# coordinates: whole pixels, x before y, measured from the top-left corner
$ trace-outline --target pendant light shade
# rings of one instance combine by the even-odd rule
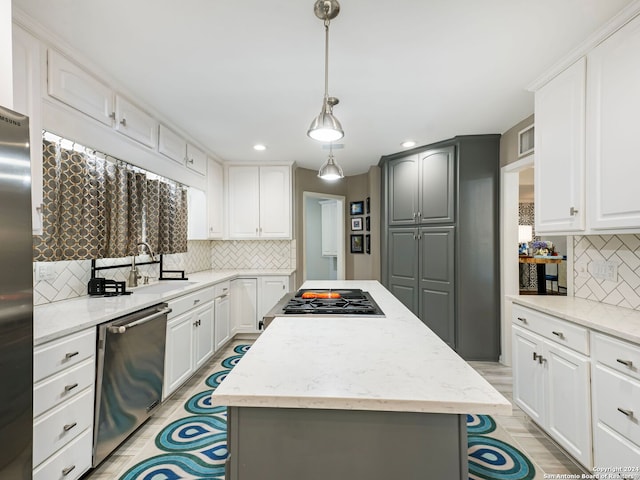
[[[325,163],[320,169],[318,173],[318,177],[330,181],[337,180],[343,178],[344,176],[342,168],[334,162],[334,158],[332,154],[330,154],[327,161]]]
[[[335,117],[332,112],[333,105],[338,104],[338,99],[334,97],[325,98],[320,114],[312,120],[312,122],[307,133],[309,137],[322,142],[333,142],[342,138],[344,134],[341,124]]]

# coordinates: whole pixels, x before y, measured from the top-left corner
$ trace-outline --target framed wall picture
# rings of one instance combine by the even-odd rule
[[[370,254],[371,252],[371,236],[370,234],[366,234],[365,239],[365,250],[366,254]]]
[[[365,219],[365,229],[368,233],[370,230],[370,218],[368,215]]]
[[[359,231],[363,230],[363,226],[362,217],[356,217],[351,219],[351,230],[354,231]]]
[[[364,234],[352,234],[350,237],[350,253],[364,253]]]
[[[350,215],[362,215],[364,212],[364,202],[362,201],[359,201],[355,202],[351,202],[350,205]]]
[[[370,197],[367,197],[365,201],[366,207],[366,214],[370,214]]]

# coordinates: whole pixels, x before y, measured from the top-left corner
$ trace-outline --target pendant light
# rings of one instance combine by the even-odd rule
[[[330,142],[330,151],[329,156],[326,162],[320,169],[318,173],[318,177],[325,180],[332,181],[340,179],[344,177],[343,170],[339,165],[335,163],[334,158],[332,151],[332,145]]]
[[[312,122],[307,133],[309,137],[322,142],[332,142],[338,140],[344,136],[344,132],[340,123],[333,115],[333,107],[339,103],[338,98],[328,96],[328,56],[329,28],[330,20],[336,17],[340,10],[340,6],[337,0],[317,0],[314,5],[314,12],[317,17],[324,21],[325,33],[325,89],[321,112]]]

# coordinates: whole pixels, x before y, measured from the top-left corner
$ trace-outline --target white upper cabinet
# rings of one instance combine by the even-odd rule
[[[115,95],[115,101],[116,129],[121,133],[134,140],[150,148],[155,148],[157,142],[158,124],[154,118],[120,95]]]
[[[234,239],[291,239],[291,197],[290,166],[270,166],[266,167],[248,166],[229,166],[228,171],[228,212],[229,238]]]
[[[271,166],[269,167],[260,167],[260,225],[259,230],[261,238],[291,238],[291,196],[290,173],[289,167],[283,166]]]
[[[224,174],[222,165],[211,159],[208,160],[207,177],[208,182],[207,191],[208,233],[209,238],[218,239],[223,237],[223,225],[224,197],[223,182]]]
[[[202,175],[206,175],[207,169],[207,158],[206,153],[191,144],[187,144],[186,149],[186,166],[193,171],[198,173]]]
[[[637,192],[640,164],[638,160],[638,113],[640,109],[640,17],[636,17],[590,52],[587,57],[588,72],[587,121],[587,171],[588,213],[590,226],[593,230],[640,228],[640,197]]]
[[[186,141],[179,135],[164,125],[160,124],[159,129],[159,140],[158,149],[160,153],[180,164],[184,166],[186,157]]]
[[[205,192],[193,187],[189,187],[187,192],[188,206],[188,240],[204,240],[208,239],[208,228],[207,205],[207,201]]]
[[[114,96],[112,91],[108,86],[89,74],[62,55],[49,48],[48,53],[48,94],[74,108],[108,126],[112,126],[114,118]]]
[[[535,214],[536,232],[579,232],[585,229],[584,188],[585,154],[585,59],[582,58],[535,93],[535,151],[534,164]]]
[[[43,201],[42,186],[43,177],[42,168],[42,116],[40,87],[41,69],[41,57],[40,42],[18,26],[13,25],[13,74],[14,96],[14,110],[27,115],[29,120],[31,169],[32,183],[32,224],[33,234],[38,235],[42,234],[42,205]]]

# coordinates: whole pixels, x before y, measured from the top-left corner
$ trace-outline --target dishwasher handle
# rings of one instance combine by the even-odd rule
[[[164,316],[172,312],[171,308],[167,307],[160,310],[156,313],[125,325],[107,327],[110,333],[115,333],[120,334],[125,333],[127,329],[146,323],[155,319],[159,317]]]

